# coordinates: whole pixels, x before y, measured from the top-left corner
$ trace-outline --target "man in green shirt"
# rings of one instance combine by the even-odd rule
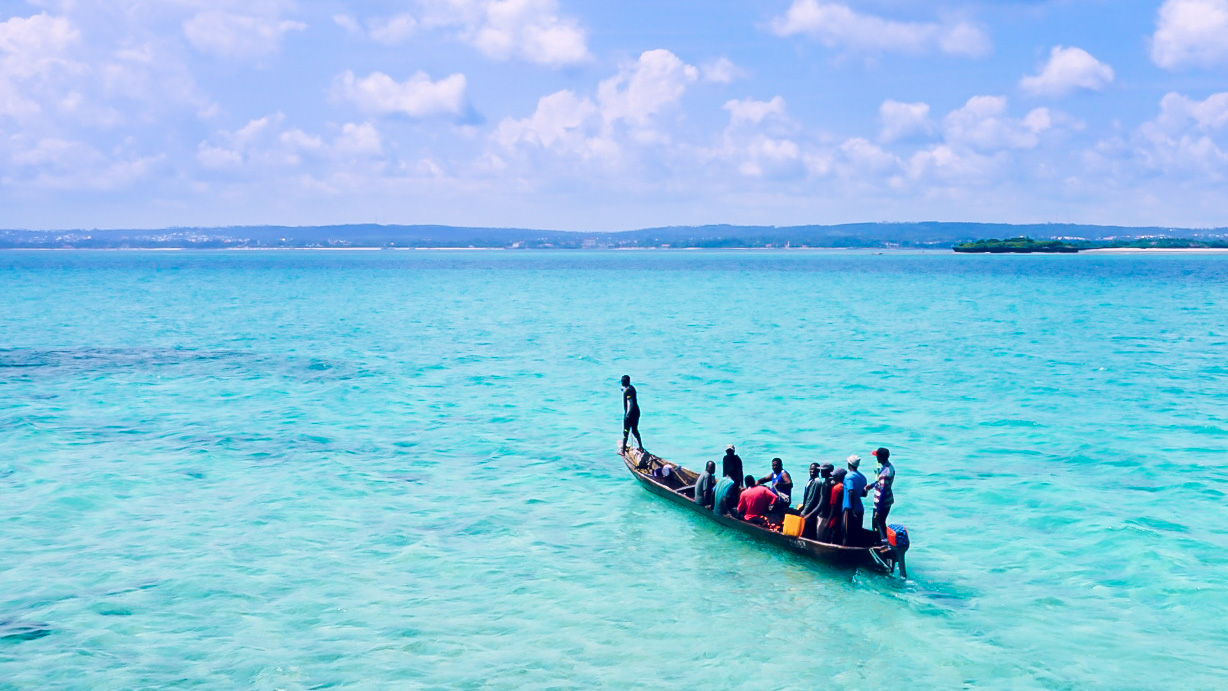
[[[722,477],[716,486],[714,493],[714,500],[713,511],[717,516],[729,514],[738,517],[737,507],[740,493],[738,484],[728,477]]]

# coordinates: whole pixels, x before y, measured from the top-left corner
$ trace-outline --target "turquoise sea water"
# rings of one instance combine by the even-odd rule
[[[1013,256],[848,252],[471,252],[0,252],[0,688],[257,688],[646,687],[1219,688],[1228,676],[1228,528],[1224,506],[1228,483],[1228,256]],[[661,456],[696,467],[734,441],[750,471],[779,455],[800,481],[809,463],[890,446],[898,469],[893,520],[911,528],[910,581],[819,565],[774,551],[671,506],[641,490],[614,455],[622,421],[617,376],[630,373],[640,391],[645,445]]]

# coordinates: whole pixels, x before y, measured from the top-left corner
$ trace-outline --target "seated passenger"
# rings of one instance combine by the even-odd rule
[[[715,487],[714,494],[713,512],[717,515],[732,515],[740,518],[737,508],[740,494],[739,486],[732,478],[722,477]]]
[[[780,500],[772,490],[765,486],[756,484],[755,478],[748,474],[745,478],[747,489],[743,490],[738,501],[738,510],[744,520],[759,523],[766,523],[766,517],[774,504]]]
[[[713,505],[715,483],[715,462],[709,461],[705,465],[705,470],[698,478],[694,487],[694,501],[698,504],[710,509]]]
[[[758,480],[758,484],[768,486],[787,506],[791,501],[791,494],[794,485],[788,472],[783,469],[783,464],[781,458],[773,458],[771,462],[772,472],[770,475]]]

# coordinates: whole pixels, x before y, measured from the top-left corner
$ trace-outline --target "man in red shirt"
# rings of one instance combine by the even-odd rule
[[[817,541],[833,544],[842,544],[842,528],[840,521],[842,514],[843,490],[843,482],[848,470],[844,468],[836,468],[832,474],[832,486],[828,511],[821,519],[817,537]]]
[[[773,503],[779,500],[776,493],[764,485],[757,485],[754,476],[748,475],[745,478],[747,489],[742,491],[738,503],[738,510],[745,520],[752,522],[761,523],[765,522],[764,518],[769,512]]]

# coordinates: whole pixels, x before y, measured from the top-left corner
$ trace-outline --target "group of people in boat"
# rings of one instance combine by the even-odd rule
[[[893,490],[895,471],[888,448],[881,447],[872,452],[879,464],[873,483],[860,471],[861,457],[854,454],[846,458],[846,468],[836,468],[830,463],[812,463],[799,508],[792,509],[794,482],[780,458],[772,458],[770,474],[759,478],[743,472],[742,461],[731,443],[727,448],[721,463],[721,475],[717,478],[715,461],[709,461],[694,485],[694,501],[720,515],[726,515],[778,530],[788,513],[800,515],[803,521],[802,537],[827,543],[851,546],[867,546],[888,540],[887,519],[894,501]],[[865,505],[862,500],[871,494],[871,531],[864,530]]]
[[[719,515],[730,516],[781,532],[785,515],[800,515],[803,521],[801,537],[825,543],[862,547],[886,544],[891,546],[899,567],[904,575],[903,553],[909,548],[907,532],[902,526],[886,524],[894,502],[893,487],[896,472],[887,448],[879,447],[872,453],[879,465],[872,483],[860,471],[861,457],[855,454],[846,459],[844,468],[835,468],[832,463],[811,463],[800,507],[792,508],[794,483],[781,458],[772,458],[770,474],[759,478],[744,473],[742,460],[730,443],[721,462],[721,474],[717,477],[715,461],[709,461],[693,487],[694,501]],[[628,375],[620,377],[624,412],[622,450],[626,451],[629,436],[634,435],[640,452],[645,451],[638,428],[640,414],[637,393]],[[871,494],[871,530],[864,529],[865,506],[862,500]],[[668,465],[658,470],[669,473]]]

